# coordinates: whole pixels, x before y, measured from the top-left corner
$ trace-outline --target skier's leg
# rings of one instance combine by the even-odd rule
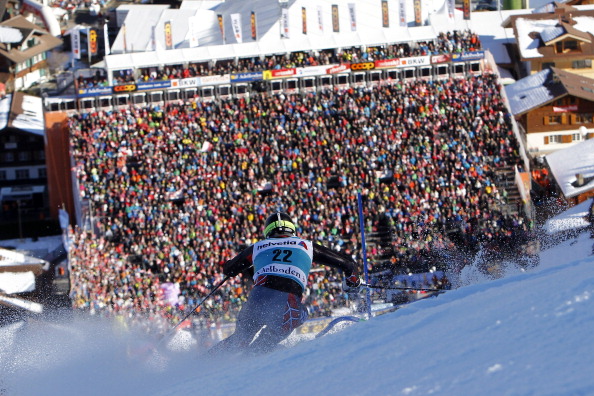
[[[249,350],[258,353],[264,353],[272,351],[277,345],[288,337],[294,329],[300,326],[307,318],[307,314],[299,299],[296,295],[282,292],[275,291],[275,297],[268,311],[274,314],[267,317],[266,326],[252,343],[249,347]]]
[[[248,300],[243,306],[237,317],[235,330],[233,334],[220,342],[209,350],[209,353],[217,354],[223,352],[229,352],[241,350],[247,347],[264,324],[260,314],[259,302],[259,298],[255,297],[259,294],[255,287],[250,294]]]

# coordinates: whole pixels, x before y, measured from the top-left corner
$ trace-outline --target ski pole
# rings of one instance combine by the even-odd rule
[[[364,287],[380,289],[391,290],[406,290],[427,291],[431,291],[443,293],[447,290],[441,289],[422,288],[406,287],[390,287],[378,286],[374,286],[367,284],[362,283],[361,286]]]
[[[159,343],[163,341],[165,339],[171,334],[189,317],[211,296],[231,277],[227,276],[224,279],[216,285],[204,299],[191,310],[171,329],[160,339]]]

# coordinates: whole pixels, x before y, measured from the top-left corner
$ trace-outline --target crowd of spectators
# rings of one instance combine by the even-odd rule
[[[485,74],[462,79],[398,81],[377,86],[286,95],[255,94],[247,98],[168,104],[163,107],[139,107],[77,114],[70,119],[72,153],[82,198],[88,201],[96,232],[76,229],[71,255],[74,306],[105,314],[177,319],[187,307],[195,306],[221,278],[221,265],[242,248],[262,237],[262,224],[271,210],[281,208],[297,220],[300,235],[346,252],[361,262],[360,234],[358,230],[357,190],[363,195],[366,231],[373,232],[375,215],[389,216],[394,228],[392,268],[425,268],[457,245],[471,248],[485,241],[529,231],[529,224],[519,215],[503,215],[499,209],[504,200],[495,183],[497,170],[517,163],[520,155],[495,75]],[[313,316],[320,315],[349,298],[340,290],[341,275],[325,269],[311,273],[305,300]],[[231,320],[244,300],[251,280],[240,277],[226,283],[221,292],[204,303],[203,317]],[[177,304],[169,305],[163,295],[163,284],[179,284],[181,294]],[[369,250],[371,269],[377,246]]]
[[[188,65],[168,65],[161,67],[140,68],[136,71],[128,70],[114,72],[113,78],[116,83],[143,82],[189,78],[198,76],[219,75],[312,66],[336,64],[342,64],[407,57],[456,53],[468,51],[474,51],[482,49],[479,37],[469,30],[456,31],[440,33],[434,41],[422,41],[411,44],[407,43],[396,43],[382,46],[357,47],[305,52],[301,51],[290,53],[286,55],[268,55],[261,57],[242,58],[237,60],[220,60],[215,63],[192,63]]]

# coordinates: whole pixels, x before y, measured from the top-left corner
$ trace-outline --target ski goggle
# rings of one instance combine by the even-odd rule
[[[264,232],[264,236],[267,237],[273,230],[278,229],[282,231],[289,231],[293,233],[295,233],[296,229],[295,225],[292,222],[284,220],[278,220],[272,223],[271,223],[265,228]]]

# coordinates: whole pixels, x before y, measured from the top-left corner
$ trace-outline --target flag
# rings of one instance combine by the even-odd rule
[[[232,27],[233,32],[237,43],[242,43],[242,31],[241,18],[241,14],[237,13],[233,13],[235,14],[230,14]]]
[[[406,7],[406,0],[399,0],[399,24],[402,28],[407,26]]]
[[[351,27],[351,31],[356,31],[357,29],[356,18],[355,3],[349,3],[348,6],[349,10],[350,22]]]
[[[323,18],[322,7],[318,5],[317,7],[318,21],[318,27],[320,32],[323,32],[324,30]]]
[[[80,32],[79,28],[77,25],[71,32],[71,42],[72,54],[74,59],[81,59],[81,53]]]
[[[448,17],[452,22],[454,19],[455,1],[456,0],[447,0],[447,7],[448,13]]]
[[[340,32],[339,21],[339,14],[338,5],[334,5],[336,4],[332,5],[332,20],[333,32],[337,33]]]
[[[389,26],[389,10],[388,1],[386,0],[382,0],[381,7],[382,5],[382,25],[384,28],[388,28]]]
[[[95,28],[87,28],[88,42],[88,51],[91,56],[97,56],[98,54],[98,38],[97,29]]]
[[[415,25],[418,26],[422,26],[423,23],[422,18],[421,0],[414,0],[414,7]]]
[[[289,15],[288,11],[290,11],[286,8],[282,8],[281,19],[281,38],[289,38]]]
[[[106,23],[105,22],[103,26],[104,34],[104,41],[105,51],[105,55],[109,55],[110,53],[110,47],[108,29],[108,24]]]
[[[165,42],[165,46],[167,50],[169,50],[173,49],[172,27],[171,21],[168,21],[164,23]]]
[[[221,36],[224,44],[226,42],[225,37],[224,22],[223,15],[221,14],[217,14],[217,20],[218,18],[219,27],[221,32]]]
[[[189,48],[194,48],[199,46],[199,28],[200,24],[198,16],[190,16],[188,19],[188,37],[187,37],[189,44]]]
[[[306,7],[302,7],[302,13],[301,11],[302,17],[302,32],[303,34],[307,34],[307,22]]]
[[[257,26],[256,15],[254,11],[251,11],[251,16],[250,20],[251,24],[251,36],[253,40],[257,40]]]
[[[466,20],[470,20],[471,6],[471,1],[469,0],[463,0],[463,19]]]
[[[123,36],[124,52],[125,54],[127,51],[127,35],[126,24],[124,23],[122,27]]]

